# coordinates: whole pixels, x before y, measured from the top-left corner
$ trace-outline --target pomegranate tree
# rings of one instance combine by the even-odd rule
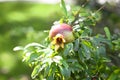
[[[64,23],[54,24],[51,28],[49,34],[47,38],[43,40],[46,41],[42,44],[36,43],[31,43],[27,45],[24,47],[17,47],[13,49],[16,50],[23,50],[23,61],[27,62],[30,66],[34,68],[31,75],[32,79],[43,80],[116,80],[120,80],[117,76],[115,77],[112,75],[120,75],[120,69],[116,67],[115,69],[115,65],[111,64],[111,59],[110,61],[106,53],[107,52],[106,47],[112,49],[112,43],[110,33],[108,28],[105,28],[105,31],[107,38],[103,35],[99,34],[95,35],[96,34],[92,34],[92,30],[91,26],[95,25],[99,18],[99,14],[97,12],[99,11],[93,12],[89,11],[80,7],[80,9],[67,13],[66,4],[65,6],[64,0],[61,0],[61,3],[66,15],[66,16],[60,19],[59,22],[63,22]]]

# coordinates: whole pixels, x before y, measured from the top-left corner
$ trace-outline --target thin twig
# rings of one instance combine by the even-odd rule
[[[95,13],[99,12],[101,10],[106,6],[104,5],[98,9]]]

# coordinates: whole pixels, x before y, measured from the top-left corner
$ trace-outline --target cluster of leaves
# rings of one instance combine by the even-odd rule
[[[51,43],[48,38],[45,39],[45,43],[46,44],[42,45],[38,43],[31,43],[27,45],[24,47],[17,47],[13,49],[16,50],[23,50],[23,61],[27,62],[30,66],[34,68],[32,73],[31,76],[33,79],[37,78],[41,80],[41,79],[52,80],[95,80],[105,80],[103,79],[113,80],[113,76],[112,78],[110,77],[111,69],[113,68],[109,67],[110,63],[110,60],[107,58],[106,53],[106,47],[112,48],[111,38],[110,33],[107,27],[104,29],[106,33],[107,38],[103,35],[98,34],[94,36],[92,35],[92,31],[90,27],[91,25],[95,25],[96,21],[100,20],[99,19],[99,15],[98,13],[89,11],[81,8],[76,10],[74,10],[70,13],[68,13],[67,9],[63,0],[61,0],[62,6],[65,12],[65,14],[66,16],[59,20],[62,24],[63,22],[69,24],[73,26],[73,31],[75,38],[76,39],[72,42],[67,44],[66,43],[64,49],[61,49],[57,51],[54,50],[54,47],[51,46]],[[120,71],[119,69],[115,71],[115,73],[119,73]]]
[[[120,34],[118,33],[119,34],[114,34],[112,37],[113,41],[112,39],[112,42],[114,46],[114,50],[120,50]]]

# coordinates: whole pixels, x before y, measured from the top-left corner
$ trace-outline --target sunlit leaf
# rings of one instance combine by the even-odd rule
[[[38,43],[30,43],[23,48],[26,49],[30,47],[39,47],[44,48],[46,47]]]
[[[117,69],[113,71],[107,80],[120,80],[120,69]]]
[[[42,64],[44,65],[37,65],[34,69],[31,75],[31,76],[33,79],[37,76],[38,76],[41,71],[48,65],[46,64]]]
[[[61,61],[62,60],[64,59],[60,56],[54,56],[52,60],[57,63],[60,64],[62,64]]]
[[[33,79],[39,74],[41,65],[37,65],[34,69],[31,75],[31,76]]]
[[[104,30],[109,41],[110,39],[111,41],[111,35],[109,30],[108,27],[105,27]]]
[[[13,51],[17,51],[25,49],[21,46],[18,46],[14,48]]]

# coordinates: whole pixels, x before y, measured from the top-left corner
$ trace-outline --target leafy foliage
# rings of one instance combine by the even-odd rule
[[[64,1],[65,0],[61,0],[64,11],[67,16],[61,18],[59,22],[64,23],[66,23],[72,25],[73,31],[75,38],[76,39],[72,42],[65,45],[64,49],[61,49],[57,51],[54,50],[54,47],[49,40],[48,37],[45,40],[44,45],[42,45],[38,43],[31,43],[25,46],[25,47],[16,48],[13,50],[23,50],[23,61],[27,62],[30,66],[34,68],[32,73],[31,76],[34,80],[36,78],[50,80],[94,80],[107,80],[105,79],[111,80],[115,80],[119,78],[120,78],[120,76],[114,76],[115,74],[119,75],[120,69],[116,68],[115,69],[115,71],[111,74],[109,73],[113,71],[110,70],[115,68],[111,67],[113,66],[109,67],[109,65],[111,61],[107,56],[106,49],[106,47],[108,47],[112,49],[112,43],[110,33],[108,28],[106,26],[104,30],[105,30],[107,38],[105,38],[105,36],[100,34],[94,35],[92,35],[92,30],[90,27],[90,26],[94,26],[96,23],[100,18],[98,13],[83,9],[82,8],[71,11],[71,13],[67,13],[66,7]],[[113,43],[116,43],[116,41],[113,41]]]

